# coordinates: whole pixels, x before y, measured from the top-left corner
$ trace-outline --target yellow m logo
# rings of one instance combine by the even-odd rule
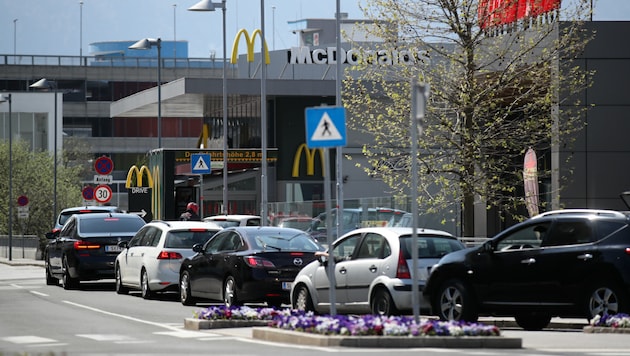
[[[322,176],[324,175],[325,169],[325,165],[324,152],[322,148],[317,148],[309,149],[305,143],[302,143],[298,148],[294,156],[292,175],[294,178],[299,176],[300,164],[303,150],[306,157],[307,167],[306,174],[310,176],[314,176],[314,170],[315,156],[318,151],[319,153],[321,166]]]
[[[264,47],[265,63],[268,64],[270,63],[270,59],[268,49],[266,42],[262,37],[262,31],[259,29],[257,29],[252,33],[251,38],[247,30],[241,29],[237,34],[234,41],[232,49],[231,61],[232,65],[237,63],[238,51],[238,45],[240,41],[241,36],[244,36],[245,38],[247,49],[247,62],[254,62],[254,55],[255,51],[254,46],[256,36],[260,37],[263,43]]]
[[[146,174],[147,178],[147,183],[149,188],[153,188],[153,178],[151,175],[148,167],[143,165],[140,169],[134,164],[129,170],[127,175],[125,188],[136,187],[143,187],[143,174],[147,173]],[[136,178],[136,184],[133,183],[133,178],[135,172]]]

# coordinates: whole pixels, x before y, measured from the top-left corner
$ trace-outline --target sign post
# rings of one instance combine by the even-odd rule
[[[325,206],[328,223],[328,227],[326,231],[329,248],[328,265],[327,271],[329,283],[330,315],[336,315],[336,296],[335,263],[333,251],[333,238],[331,232],[332,221],[331,206],[331,192],[330,165],[328,161],[329,155],[328,148],[338,146],[346,146],[346,138],[345,109],[342,107],[313,107],[305,109],[305,121],[307,146],[309,149],[318,148],[324,148],[324,186]],[[340,211],[336,213],[337,219],[341,219]]]

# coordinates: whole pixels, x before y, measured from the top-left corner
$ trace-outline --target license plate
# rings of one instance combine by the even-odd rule
[[[106,245],[105,248],[105,252],[120,252],[124,249],[123,248],[117,245]]]
[[[292,282],[282,282],[282,289],[285,290],[290,290],[292,285]]]

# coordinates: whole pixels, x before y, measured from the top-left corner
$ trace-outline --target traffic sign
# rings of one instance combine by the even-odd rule
[[[106,203],[110,201],[112,196],[112,189],[107,185],[98,185],[94,191],[94,197],[97,202],[102,203]]]
[[[191,172],[194,174],[207,174],[211,173],[211,161],[210,154],[191,154]],[[223,159],[226,160],[226,158]]]
[[[101,175],[106,175],[110,174],[113,170],[114,166],[113,162],[110,157],[102,156],[95,160],[94,167],[96,172]]]
[[[306,139],[308,148],[322,148],[340,146],[346,146],[346,136],[345,109],[342,107],[313,107],[305,109],[306,119]]]
[[[29,201],[27,197],[24,195],[18,197],[17,202],[19,206],[24,206],[28,205]]]
[[[85,200],[89,201],[94,199],[94,188],[91,186],[87,186],[82,189],[82,196]]]

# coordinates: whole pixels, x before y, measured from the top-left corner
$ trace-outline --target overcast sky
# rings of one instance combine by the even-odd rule
[[[16,54],[50,55],[89,55],[89,43],[105,41],[133,41],[148,37],[166,40],[188,40],[189,57],[208,57],[214,50],[219,58],[222,53],[222,20],[221,11],[211,12],[192,12],[186,10],[199,0],[83,0],[60,0],[0,0],[0,54]],[[297,44],[297,36],[291,33],[288,22],[308,18],[323,18],[334,19],[336,0],[265,0],[265,28],[268,46],[277,49],[288,48]],[[226,38],[229,52],[235,33],[242,28],[252,30],[260,27],[260,0],[227,0]],[[594,0],[594,20],[630,20],[630,0]],[[358,0],[340,0],[341,12],[346,12],[351,19],[363,19]]]

